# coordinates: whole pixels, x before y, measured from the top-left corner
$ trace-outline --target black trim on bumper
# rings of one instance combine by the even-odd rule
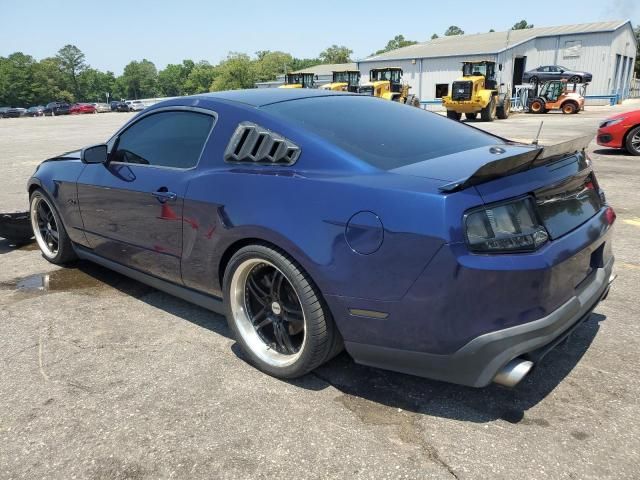
[[[530,354],[538,360],[588,318],[601,299],[608,294],[614,261],[612,257],[605,266],[594,271],[590,282],[583,286],[574,297],[546,317],[524,324],[488,333],[475,338],[453,354],[441,355],[383,347],[352,342],[345,342],[345,348],[357,363],[454,383],[476,387],[483,387],[490,383],[500,369],[513,359],[525,354]]]

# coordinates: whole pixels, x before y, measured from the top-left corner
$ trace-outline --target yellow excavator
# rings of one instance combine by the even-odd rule
[[[277,88],[315,88],[315,73],[310,73],[304,72],[302,73],[289,73],[285,75],[285,84]]]
[[[358,90],[361,73],[357,70],[345,70],[343,71],[332,71],[332,82],[318,87],[323,90],[340,91],[357,92]]]
[[[420,107],[420,100],[414,95],[409,93],[410,86],[402,81],[403,70],[398,67],[387,67],[385,68],[377,68],[370,70],[369,78],[369,82],[365,83],[358,88],[358,92],[362,94],[369,95],[417,107]]]

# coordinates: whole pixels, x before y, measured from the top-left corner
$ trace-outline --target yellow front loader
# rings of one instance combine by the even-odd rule
[[[496,118],[505,119],[509,116],[511,105],[510,95],[500,89],[496,82],[495,62],[486,60],[463,62],[463,76],[452,83],[451,94],[442,97],[442,103],[447,111],[447,117],[459,121],[463,112],[467,119],[474,120],[479,113],[482,121],[492,121]]]
[[[360,72],[356,70],[347,70],[343,71],[332,71],[332,82],[328,84],[323,85],[319,88],[324,90],[357,92],[358,90],[360,79]]]
[[[315,74],[311,73],[290,73],[285,75],[285,84],[278,87],[279,88],[315,88]]]
[[[369,82],[365,83],[358,88],[358,93],[379,97],[388,100],[395,101],[417,107],[420,107],[420,100],[414,95],[409,93],[410,86],[402,81],[403,70],[398,67],[388,67],[384,68],[378,68],[370,70],[369,78]]]

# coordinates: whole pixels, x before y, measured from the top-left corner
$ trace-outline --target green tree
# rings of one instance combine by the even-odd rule
[[[452,25],[445,31],[444,35],[447,36],[463,35],[464,31],[459,27],[454,25]]]
[[[188,95],[208,92],[215,78],[216,72],[215,67],[208,62],[203,60],[197,63],[191,70],[184,84],[184,94]]]
[[[250,57],[246,54],[234,52],[230,52],[226,59],[216,66],[216,75],[210,87],[210,91],[230,90],[248,88],[253,88],[256,80],[255,67]]]
[[[489,30],[489,33],[494,33],[495,31],[493,28]]]
[[[521,20],[513,25],[512,30],[520,30],[533,28],[535,26],[532,24],[528,24],[526,20]]]
[[[51,101],[74,101],[75,97],[71,92],[65,89],[67,83],[60,68],[60,64],[57,58],[52,57],[43,59],[35,65],[34,74],[34,92],[35,94],[34,103],[39,104],[45,104]]]
[[[88,67],[85,60],[85,55],[78,47],[68,44],[59,50],[56,56],[62,72],[65,76],[68,82],[67,89],[72,91],[77,99],[82,98],[82,92],[80,86],[79,77]]]
[[[321,63],[328,64],[332,64],[347,63],[351,62],[350,55],[354,52],[345,46],[339,46],[334,44],[323,51],[319,54],[319,58]]]
[[[431,40],[433,40],[439,38],[439,37],[435,32],[433,35],[432,33]]]
[[[195,63],[191,60],[183,60],[182,64],[169,64],[163,70],[158,73],[158,85],[161,95],[168,96],[180,96],[186,94],[185,85],[188,78],[195,65]]]
[[[15,52],[5,58],[0,58],[0,104],[5,105],[19,107],[26,107],[33,103],[37,96],[34,90],[35,81],[34,81],[36,61],[32,57],[21,52]]]
[[[158,93],[158,75],[155,65],[147,59],[139,61],[133,61],[125,66],[122,76],[118,78],[119,85],[125,97],[134,99],[155,97]]]
[[[260,51],[256,53],[257,59],[255,62],[256,81],[267,81],[272,80],[279,75],[284,73],[286,68],[287,71],[292,71],[293,57],[287,53],[279,51]]]
[[[293,60],[287,71],[296,71],[305,69],[314,66],[318,65],[322,63],[319,58],[293,58]]]
[[[389,40],[384,48],[375,52],[375,56],[376,55],[387,52],[393,50],[408,46],[418,43],[417,41],[410,40],[406,40],[403,35],[396,35],[393,39]]]
[[[80,100],[95,102],[105,102],[107,99],[106,94],[108,93],[111,99],[113,96],[116,79],[113,73],[109,71],[104,72],[91,68],[89,68],[81,73],[78,80],[82,90],[83,96]]]

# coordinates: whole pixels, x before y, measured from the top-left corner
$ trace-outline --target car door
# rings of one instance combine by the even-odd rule
[[[549,71],[549,67],[547,66],[542,66],[538,68],[538,77],[541,82],[543,82],[548,79]]]
[[[548,80],[556,80],[561,78],[560,69],[556,66],[549,66],[549,73],[547,79]]]
[[[215,122],[215,113],[197,108],[157,109],[142,116],[109,142],[108,162],[104,164],[88,164],[78,179],[78,199],[87,240],[96,254],[125,265],[177,283],[181,282],[180,265],[182,250],[182,213],[184,197],[189,180],[194,171]]]

